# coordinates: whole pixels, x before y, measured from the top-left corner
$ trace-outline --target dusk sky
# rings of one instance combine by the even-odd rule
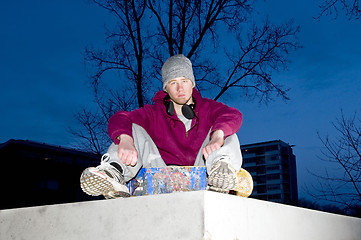
[[[112,18],[101,8],[82,0],[47,1],[43,0],[27,1],[23,0],[17,1],[6,0],[1,3],[0,14],[0,55],[1,84],[0,89],[0,143],[13,139],[30,140],[69,148],[74,142],[73,136],[67,132],[67,128],[75,124],[74,114],[83,106],[93,106],[91,91],[86,82],[91,72],[84,66],[84,48],[91,45],[101,47],[104,42],[104,25],[109,23]],[[289,95],[291,100],[286,102],[279,99],[262,106],[256,102],[224,102],[238,108],[244,115],[244,122],[238,134],[241,144],[247,144],[279,139],[294,146],[294,151],[297,160],[299,191],[301,197],[305,195],[303,187],[314,180],[306,170],[320,172],[323,167],[318,158],[322,146],[317,134],[333,136],[335,131],[332,125],[340,115],[341,108],[348,117],[355,112],[361,113],[361,20],[350,20],[342,14],[336,19],[327,16],[318,21],[313,18],[319,12],[318,1],[309,0],[301,1],[274,0],[261,3],[262,8],[257,10],[269,14],[271,21],[279,23],[294,18],[295,24],[300,25],[299,42],[303,47],[291,55],[291,63],[286,71],[278,73],[272,77],[290,89]]]

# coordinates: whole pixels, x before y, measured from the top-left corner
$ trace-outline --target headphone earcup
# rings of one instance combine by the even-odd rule
[[[194,109],[193,111],[193,107],[192,105],[188,105],[186,104],[182,106],[182,112],[183,116],[187,118],[188,119],[193,119],[195,116]]]
[[[195,108],[195,100],[193,97],[193,101],[194,103],[192,104],[186,105],[188,104],[183,105],[181,109],[182,111],[183,116],[187,118],[188,119],[193,119],[195,116],[194,108]],[[165,104],[167,114],[171,116],[175,115],[174,114],[174,104],[170,99],[169,95],[165,95],[167,96],[163,99],[164,106]]]
[[[166,107],[166,111],[168,115],[173,116],[174,114],[174,105],[172,101],[168,101],[170,102],[167,102]]]

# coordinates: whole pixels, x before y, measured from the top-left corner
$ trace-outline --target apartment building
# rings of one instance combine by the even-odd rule
[[[296,159],[292,147],[294,147],[280,140],[275,140],[273,141],[263,142],[245,145],[241,145],[242,155],[243,153],[243,163],[242,167],[249,171],[253,178],[254,182],[254,189],[251,197],[258,199],[287,204],[296,205],[298,204],[297,174],[296,169]]]
[[[94,154],[32,141],[24,140],[14,140],[12,139],[4,143],[0,144],[0,158],[2,169],[2,174],[0,174],[0,187],[2,191],[0,202],[0,209],[4,209],[54,204],[93,200],[102,198],[89,196],[82,192],[80,185],[80,176],[82,172],[86,167],[99,165],[100,157]]]

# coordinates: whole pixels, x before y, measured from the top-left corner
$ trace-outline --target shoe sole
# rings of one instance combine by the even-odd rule
[[[236,187],[237,179],[235,172],[233,171],[232,170],[226,162],[218,162],[214,170],[210,172],[208,179],[209,190],[220,192],[227,192],[235,187]]]
[[[227,194],[231,191],[229,190],[224,190],[226,189],[219,188],[212,186],[208,186],[207,189],[208,191],[212,191],[221,193],[225,193]]]
[[[82,190],[89,195],[93,196],[97,196],[102,195],[107,198],[130,197],[129,190],[126,186],[116,182],[104,174],[100,172],[95,168],[87,168],[82,174],[80,180]]]

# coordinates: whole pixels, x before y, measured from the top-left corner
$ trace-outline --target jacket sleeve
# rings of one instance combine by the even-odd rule
[[[225,137],[227,137],[237,132],[240,128],[243,120],[243,116],[240,111],[234,108],[228,106],[222,103],[211,100],[212,102],[210,117],[213,123],[212,128],[212,133],[217,130],[223,130]]]
[[[120,111],[116,113],[109,119],[108,124],[108,133],[110,137],[114,142],[115,144],[119,144],[119,140],[115,139],[122,134],[126,134],[133,137],[132,132],[132,123],[142,126],[146,131],[150,129],[151,121],[148,120],[153,118],[153,113],[152,106],[146,105],[147,106],[128,112],[124,111]]]

